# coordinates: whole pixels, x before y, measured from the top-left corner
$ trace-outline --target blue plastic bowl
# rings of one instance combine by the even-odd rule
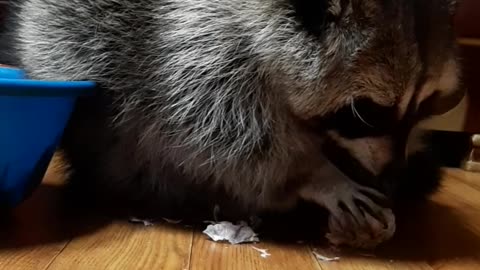
[[[0,208],[13,208],[23,201],[39,186],[62,136],[78,97],[93,94],[96,83],[87,81],[68,82],[58,81],[39,81],[27,79],[23,70],[9,68],[0,68]]]

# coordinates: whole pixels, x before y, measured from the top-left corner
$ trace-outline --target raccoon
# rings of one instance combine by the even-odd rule
[[[79,101],[66,131],[61,145],[71,169],[70,184],[95,196],[146,208],[184,211],[217,205],[231,213],[251,215],[269,211],[287,211],[301,201],[310,201],[329,211],[330,241],[355,247],[374,247],[390,238],[396,230],[392,205],[424,198],[436,190],[439,183],[438,167],[431,166],[428,172],[409,170],[414,162],[425,164],[431,159],[418,148],[407,147],[415,127],[423,119],[453,107],[462,95],[459,85],[459,68],[451,19],[457,6],[454,0],[202,0],[22,0],[12,5],[7,33],[11,63],[26,70],[30,78],[44,80],[91,80],[98,83],[97,95]]]

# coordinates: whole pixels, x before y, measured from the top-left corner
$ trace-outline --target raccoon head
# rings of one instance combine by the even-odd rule
[[[345,165],[352,178],[361,178],[362,172],[370,185],[382,186],[393,174],[387,172],[404,166],[407,161],[406,153],[407,141],[412,128],[420,121],[430,116],[443,113],[454,107],[464,97],[459,84],[459,67],[452,21],[457,1],[447,0],[340,0],[321,1],[295,0],[296,15],[304,32],[317,44],[321,61],[316,71],[317,84],[308,84],[301,90],[293,88],[287,95],[294,115],[304,120],[319,133],[327,134],[329,146],[336,145],[332,155],[337,157],[343,151],[356,165]],[[340,168],[343,161],[338,161]]]

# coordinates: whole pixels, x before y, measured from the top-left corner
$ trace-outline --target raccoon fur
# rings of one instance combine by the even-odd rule
[[[431,158],[407,146],[416,124],[424,118],[449,110],[461,96],[456,48],[451,20],[457,3],[451,0],[138,0],[24,0],[12,2],[6,31],[2,37],[9,42],[8,54],[10,63],[26,70],[30,78],[45,80],[91,80],[99,83],[96,96],[79,100],[61,145],[71,169],[70,184],[96,196],[146,208],[193,212],[198,208],[218,205],[229,212],[249,215],[290,209],[303,200],[314,202],[330,212],[330,234],[332,242],[359,247],[373,247],[390,238],[395,230],[394,215],[384,200],[392,203],[422,199],[434,191],[439,183],[438,167],[432,166],[428,173],[411,171],[412,162],[431,163]]]

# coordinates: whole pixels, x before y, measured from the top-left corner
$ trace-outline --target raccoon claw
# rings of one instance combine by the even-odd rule
[[[378,199],[386,199],[383,195],[376,191],[351,182],[351,187],[338,194],[335,199],[326,205],[331,214],[329,218],[329,228],[330,232],[326,235],[327,239],[334,245],[347,245],[356,248],[370,249],[375,247],[391,238],[395,231],[395,218],[393,213],[390,209],[381,206],[371,199],[373,195]]]

